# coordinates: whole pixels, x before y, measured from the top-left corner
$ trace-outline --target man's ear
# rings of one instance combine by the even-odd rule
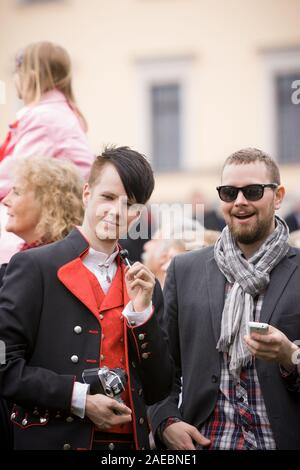
[[[284,186],[280,185],[275,191],[275,210],[281,209],[280,208],[285,195],[285,190]]]
[[[91,194],[91,189],[88,183],[85,183],[84,187],[83,188],[82,198],[83,202],[84,208],[86,208]]]

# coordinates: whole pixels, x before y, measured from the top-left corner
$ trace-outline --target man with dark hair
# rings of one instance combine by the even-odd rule
[[[262,449],[300,449],[300,378],[299,356],[300,322],[300,250],[288,247],[288,226],[274,213],[280,207],[285,191],[281,184],[277,164],[258,149],[244,149],[228,157],[222,172],[222,185],[217,188],[226,225],[215,246],[175,257],[169,269],[165,286],[165,314],[171,352],[175,361],[176,377],[171,395],[162,402],[151,407],[152,428],[158,444],[174,449],[192,449],[204,447],[217,450]],[[249,322],[253,322],[257,332],[251,332]],[[180,391],[183,403],[178,407]]]
[[[125,267],[121,259],[118,238],[127,232],[129,225],[139,217],[141,207],[150,197],[154,187],[152,168],[143,156],[127,147],[106,149],[94,162],[88,183],[84,185],[83,198],[85,213],[82,226],[74,229],[63,241],[15,255],[8,266],[0,297],[0,339],[5,342],[7,353],[6,364],[0,367],[0,393],[7,399],[15,403],[11,418],[14,429],[15,449],[140,449],[149,447],[146,406],[167,397],[172,381],[172,363],[163,331],[160,326],[163,310],[163,301],[160,288],[152,273],[140,263]]]

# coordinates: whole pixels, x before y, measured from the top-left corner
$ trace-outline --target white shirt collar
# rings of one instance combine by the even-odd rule
[[[100,265],[101,266],[105,265],[106,267],[110,267],[115,261],[116,258],[119,252],[119,248],[117,246],[115,251],[110,255],[108,255],[105,253],[97,251],[90,247],[89,250],[88,254],[86,255],[85,260],[98,266]]]

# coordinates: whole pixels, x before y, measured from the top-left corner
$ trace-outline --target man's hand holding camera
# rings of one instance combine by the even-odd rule
[[[87,395],[85,414],[96,426],[98,430],[104,431],[114,426],[126,423],[132,421],[132,412],[126,405],[119,402],[115,399],[100,393],[92,395]],[[135,312],[142,312],[151,305],[153,292],[155,284],[155,278],[151,271],[140,263],[136,262],[130,267],[126,267],[125,278],[126,286],[129,298],[132,302]]]
[[[132,302],[135,312],[142,312],[150,306],[152,298],[154,288],[155,284],[155,277],[151,271],[140,262],[135,262],[131,267],[126,270],[125,278],[126,286],[129,297]]]
[[[85,412],[86,416],[95,424],[97,429],[101,431],[105,431],[113,426],[124,424],[132,420],[131,414],[132,414],[131,410],[125,405],[112,398],[110,398],[102,394],[97,394],[95,395],[87,395],[86,405]]]

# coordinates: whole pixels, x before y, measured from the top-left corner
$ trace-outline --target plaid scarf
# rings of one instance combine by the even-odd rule
[[[221,236],[214,246],[214,258],[221,272],[232,286],[226,298],[222,314],[221,333],[216,348],[221,352],[228,352],[230,358],[229,369],[231,375],[237,379],[239,377],[241,368],[252,362],[252,357],[244,341],[244,336],[249,333],[248,322],[253,321],[254,313],[254,298],[265,291],[270,281],[270,273],[286,254],[289,248],[288,243],[289,232],[286,223],[279,217],[275,215],[276,227],[256,253],[248,260],[244,258],[227,226],[223,230]]]

